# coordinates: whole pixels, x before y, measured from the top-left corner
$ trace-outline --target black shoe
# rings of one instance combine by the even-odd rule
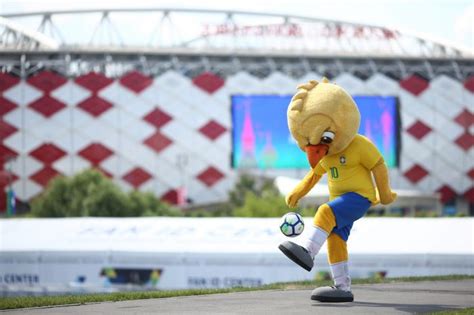
[[[310,272],[313,267],[313,260],[307,250],[303,247],[294,243],[289,241],[285,241],[279,245],[279,249],[290,259],[297,264],[306,270]]]
[[[333,286],[329,287],[321,287],[317,288],[312,291],[311,300],[314,300],[322,302],[353,302],[354,298],[352,292],[348,291],[341,290]]]

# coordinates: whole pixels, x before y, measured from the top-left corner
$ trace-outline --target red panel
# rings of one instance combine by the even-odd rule
[[[66,107],[66,105],[56,99],[51,97],[48,95],[46,95],[32,103],[28,106],[30,107],[41,114],[46,117],[49,117],[53,115]]]
[[[0,120],[0,140],[2,141],[17,131],[17,128],[13,126],[2,120]]]
[[[457,195],[455,191],[449,186],[447,185],[445,185],[443,186],[437,190],[441,195],[441,201],[442,203],[446,203],[454,199]]]
[[[95,93],[107,86],[113,82],[113,79],[107,77],[100,73],[92,72],[88,73],[88,74],[80,76],[75,79],[75,82],[79,85]]]
[[[424,177],[428,175],[428,173],[424,168],[417,164],[415,164],[415,165],[404,173],[404,176],[409,179],[412,183],[416,183],[423,179]]]
[[[0,92],[3,92],[8,89],[19,83],[20,79],[17,77],[7,73],[0,73]]]
[[[140,167],[137,167],[125,175],[124,174],[123,179],[129,183],[135,188],[137,188],[147,181],[151,178],[152,178],[152,175],[151,175]]]
[[[469,111],[468,109],[464,109],[455,119],[456,122],[465,128],[469,128],[473,123],[474,125],[474,114]]]
[[[42,162],[46,165],[50,165],[57,160],[66,155],[66,152],[62,150],[53,144],[49,143],[45,143],[47,144],[42,144],[41,146],[34,150],[29,153],[29,155]]]
[[[19,106],[17,106],[17,105],[4,98],[0,96],[0,117],[2,117],[9,112]]]
[[[66,78],[56,73],[49,71],[43,71],[34,75],[27,79],[28,83],[45,92],[48,93],[54,90],[67,82]]]
[[[46,187],[50,180],[57,176],[61,174],[51,167],[50,166],[46,166],[46,167],[42,169],[34,174],[30,176],[30,179],[44,187]]]
[[[165,136],[158,131],[148,138],[146,139],[142,142],[158,153],[160,152],[173,143],[170,139]]]
[[[107,158],[114,153],[114,152],[105,146],[99,143],[92,143],[77,153],[79,155],[84,158],[91,162],[93,165],[97,165]]]
[[[155,108],[152,112],[148,113],[143,119],[157,128],[161,127],[167,123],[172,120],[172,117],[158,108]]]
[[[216,139],[224,133],[227,129],[214,120],[211,120],[206,124],[199,129],[200,132],[212,140]]]
[[[463,194],[463,196],[469,203],[474,204],[474,186],[472,187]]]
[[[473,135],[467,130],[466,129],[465,133],[455,140],[455,143],[466,151],[468,151],[473,145],[474,147],[474,135]]]
[[[19,154],[1,143],[0,144],[0,166],[3,166],[4,161],[5,161],[10,157],[15,157]]]
[[[183,199],[181,195],[179,190],[175,189],[172,189],[162,195],[161,200],[174,205],[178,205],[183,203],[182,199]]]
[[[473,180],[474,180],[474,168],[472,168],[468,173],[467,171],[467,175]]]
[[[400,82],[400,86],[409,92],[416,96],[420,95],[423,91],[429,87],[429,82],[423,78],[415,74],[414,74],[405,79],[401,81]]]
[[[120,79],[120,83],[124,86],[133,91],[136,93],[139,93],[150,85],[151,85],[153,81],[150,77],[146,76],[141,73],[137,71],[133,71],[125,75]]]
[[[79,104],[78,103],[78,107],[95,117],[97,117],[108,110],[113,107],[113,105],[105,100],[96,96],[97,95],[93,95]]]
[[[419,140],[420,140],[425,136],[433,130],[429,127],[429,126],[418,120],[411,126],[406,130],[407,132]]]
[[[217,75],[209,72],[205,72],[193,78],[193,84],[200,88],[201,89],[211,94],[218,90],[219,89],[224,85],[225,81],[224,79]]]
[[[464,83],[464,87],[471,92],[474,93],[474,76],[470,76]]]
[[[217,169],[211,166],[212,167],[209,167],[198,175],[196,177],[207,186],[210,187],[214,185],[224,177],[224,174]]]

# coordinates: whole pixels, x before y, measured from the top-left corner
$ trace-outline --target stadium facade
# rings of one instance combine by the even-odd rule
[[[55,12],[5,16],[0,22],[3,33],[0,45],[0,91],[2,186],[2,206],[7,202],[5,192],[11,183],[19,201],[28,201],[40,193],[51,179],[60,174],[71,175],[90,166],[99,169],[125,189],[137,189],[154,192],[159,197],[172,203],[182,203],[183,193],[197,205],[225,200],[238,175],[231,165],[231,96],[237,94],[292,94],[299,83],[325,76],[355,95],[397,96],[400,104],[401,132],[400,166],[390,171],[394,188],[440,193],[442,203],[474,208],[474,59],[472,54],[443,44],[378,27],[294,17],[237,12],[155,10],[168,19],[174,14],[224,14],[227,22],[205,26],[205,33],[184,42],[153,46],[95,43],[97,31],[85,43],[62,41],[47,34],[46,29],[67,30],[66,19],[53,23]],[[321,47],[302,47],[308,40],[307,29],[323,30],[316,35],[327,40]],[[41,22],[38,30],[32,31],[20,26],[22,19],[36,17]],[[112,12],[102,11],[57,13],[77,15],[96,13],[100,15],[100,31]],[[257,23],[260,18],[279,18],[280,22]],[[238,23],[238,17],[247,15],[258,20]],[[125,10],[117,13],[137,13]]]

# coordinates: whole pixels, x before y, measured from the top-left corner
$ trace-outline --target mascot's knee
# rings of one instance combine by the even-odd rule
[[[325,204],[322,204],[318,209],[316,213],[313,221],[314,225],[324,230],[329,234],[331,233],[332,229],[336,226],[336,222],[334,214],[332,210],[329,205]]]
[[[331,233],[328,238],[327,241],[328,251],[328,255],[329,263],[331,264],[335,264],[340,262],[347,261],[348,259],[347,243],[338,235],[334,233]]]

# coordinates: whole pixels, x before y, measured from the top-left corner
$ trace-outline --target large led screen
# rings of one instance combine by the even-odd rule
[[[232,162],[233,168],[259,168],[263,169],[272,168],[280,169],[289,168],[308,168],[309,164],[304,153],[299,148],[290,135],[287,124],[286,111],[292,95],[281,96],[277,95],[233,95],[232,100],[232,137],[233,143]],[[399,142],[399,126],[397,97],[365,96],[355,96],[354,99],[358,106],[361,114],[361,122],[359,133],[365,135],[373,141],[383,155],[388,166],[395,168],[398,164]]]

